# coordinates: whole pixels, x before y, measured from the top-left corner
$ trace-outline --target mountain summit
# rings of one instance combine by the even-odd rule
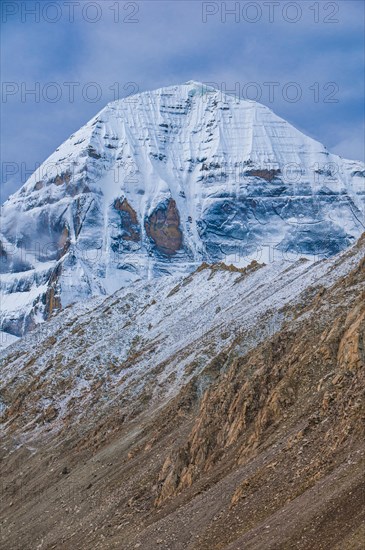
[[[223,261],[247,266],[253,259],[286,261],[299,255],[314,259],[334,254],[350,245],[364,230],[365,195],[364,188],[365,167],[363,163],[343,159],[330,153],[318,142],[304,135],[265,106],[255,102],[242,100],[200,83],[190,81],[182,85],[163,88],[112,102],[60,146],[14,195],[3,204],[0,239],[1,295],[1,329],[7,333],[20,336],[57,310],[95,295],[106,295],[141,278],[191,271],[203,261],[214,262]]]

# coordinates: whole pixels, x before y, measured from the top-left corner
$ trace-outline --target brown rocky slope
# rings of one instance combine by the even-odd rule
[[[2,446],[3,462],[2,536],[4,549],[88,549],[92,548],[196,550],[296,549],[361,549],[364,542],[364,466],[365,270],[364,236],[355,249],[362,251],[362,258],[328,287],[306,288],[295,303],[285,306],[286,321],[281,329],[245,353],[241,352],[245,335],[239,334],[224,348],[170,400],[152,410],[124,419],[111,412],[100,419],[82,418],[75,427],[71,421],[62,432],[50,432],[23,445],[24,437],[16,428],[5,435]],[[344,260],[342,256],[332,267],[335,271]],[[52,425],[51,410],[47,421]]]

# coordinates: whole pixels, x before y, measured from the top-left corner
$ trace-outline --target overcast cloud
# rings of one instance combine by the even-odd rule
[[[258,99],[305,133],[324,143],[331,151],[349,158],[364,160],[364,36],[364,3],[360,1],[314,2],[246,2],[154,1],[122,2],[110,1],[90,2],[80,0],[76,2],[2,1],[2,62],[2,169],[1,202],[21,185],[39,163],[43,162],[53,150],[111,100],[131,93],[192,80],[215,83],[231,92],[235,89],[250,99]],[[39,97],[24,93],[38,87]],[[239,8],[235,15],[223,12],[234,9],[237,4]],[[62,93],[58,101],[52,101],[58,89]],[[92,101],[97,90],[101,91],[99,101]],[[74,9],[74,21],[70,21],[70,9]],[[294,101],[296,89],[302,96]],[[70,90],[74,85],[74,101]]]

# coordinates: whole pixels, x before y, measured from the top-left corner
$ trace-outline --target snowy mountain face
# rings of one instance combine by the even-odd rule
[[[164,274],[179,276],[196,268],[202,261],[215,262],[223,261],[245,266],[253,260],[286,262],[304,255],[311,260],[332,255],[349,246],[363,231],[365,206],[364,164],[332,155],[318,142],[305,136],[266,107],[251,101],[244,101],[198,83],[190,82],[183,85],[168,87],[110,103],[88,123],[61,145],[30,178],[2,207],[0,244],[1,294],[1,327],[5,341],[21,335],[60,309],[93,296],[107,295],[140,279],[148,279]]]

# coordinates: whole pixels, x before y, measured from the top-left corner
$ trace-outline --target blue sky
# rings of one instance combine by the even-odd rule
[[[2,72],[2,103],[1,153],[2,161],[1,202],[21,185],[39,163],[43,162],[55,148],[86,122],[109,101],[129,93],[192,80],[217,83],[221,89],[236,90],[243,96],[261,101],[305,133],[324,143],[330,150],[348,158],[364,160],[364,2],[355,0],[330,2],[305,0],[294,2],[203,2],[195,0],[95,1],[3,1],[1,50]],[[35,88],[37,94],[25,93]]]

